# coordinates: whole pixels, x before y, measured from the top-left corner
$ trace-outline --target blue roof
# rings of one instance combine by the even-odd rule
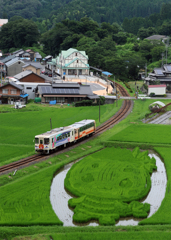
[[[110,75],[114,75],[112,73],[108,72],[102,72],[102,74],[109,76]]]
[[[23,94],[25,95],[20,95],[20,97],[24,98],[30,95],[26,94]]]

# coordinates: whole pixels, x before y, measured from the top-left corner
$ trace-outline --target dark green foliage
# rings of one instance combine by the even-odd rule
[[[92,106],[93,102],[92,100],[84,100],[80,102],[76,102],[75,105],[74,103],[75,107],[84,106]]]
[[[30,46],[30,47],[35,43],[37,43],[39,36],[38,28],[34,22],[30,20],[22,19],[22,21],[20,20],[12,21],[2,26],[0,33],[0,48],[4,50],[7,49],[7,50],[11,48],[20,48],[26,46]]]
[[[102,96],[101,95],[99,100],[98,98],[96,103],[93,103],[93,100],[83,100],[79,102],[74,103],[75,108],[76,107],[83,106],[93,106],[91,105],[95,106],[99,105],[99,101],[100,101],[100,105],[104,105],[105,101],[105,97]]]
[[[150,97],[155,97],[155,93],[151,92],[150,95]]]
[[[138,218],[147,217],[150,208],[150,204],[144,204],[137,201],[146,196],[151,186],[151,182],[150,175],[155,168],[156,170],[155,159],[148,157],[148,151],[144,152],[140,152],[138,147],[132,152],[128,150],[124,149],[107,148],[90,156],[89,156],[72,166],[65,179],[65,188],[74,195],[78,197],[70,199],[68,203],[70,207],[74,208],[74,213],[73,220],[80,223],[86,222],[92,220],[99,220],[99,223],[103,225],[113,225],[121,217],[133,216]]]

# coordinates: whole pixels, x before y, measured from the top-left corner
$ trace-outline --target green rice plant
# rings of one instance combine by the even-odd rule
[[[20,226],[33,225],[62,225],[62,222],[58,218],[54,212],[51,205],[49,197],[50,188],[53,175],[57,170],[63,166],[63,163],[56,166],[52,166],[48,168],[41,170],[37,173],[33,173],[31,176],[23,177],[21,181],[17,181],[13,183],[13,182],[1,187],[0,190],[1,195],[0,200],[0,225],[12,226],[16,225]]]
[[[145,124],[147,125],[132,124],[122,131],[117,134],[112,136],[109,140],[111,141],[130,142],[146,143],[161,144],[171,144],[171,139],[169,134],[168,133],[170,132],[171,126],[167,125],[161,125]]]
[[[79,162],[73,165],[67,174],[64,184],[66,189],[78,198],[71,198],[68,203],[70,207],[74,208],[74,213],[73,220],[80,223],[92,220],[98,220],[101,225],[114,225],[117,220],[121,217],[133,216],[138,218],[147,217],[150,208],[150,204],[144,204],[137,201],[141,199],[147,195],[151,186],[151,182],[150,175],[156,167],[154,158],[150,159],[148,156],[148,151],[140,153],[139,148],[135,148],[133,152],[126,149],[107,148],[85,158]]]

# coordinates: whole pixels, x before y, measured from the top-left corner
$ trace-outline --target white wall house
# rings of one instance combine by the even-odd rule
[[[166,85],[148,85],[148,95],[150,95],[150,93],[155,93],[155,95],[162,95],[166,94]]]
[[[79,51],[76,49],[71,48],[65,51],[61,51],[61,52],[57,58],[55,59],[56,63],[56,72],[62,75],[62,76],[66,74],[67,75],[89,75],[89,70],[88,57],[85,52],[86,51]],[[54,59],[52,61],[54,64]]]

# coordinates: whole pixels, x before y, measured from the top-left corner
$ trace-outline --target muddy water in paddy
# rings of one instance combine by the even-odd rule
[[[54,211],[58,217],[63,223],[64,226],[78,226],[74,224],[72,220],[73,212],[72,210],[68,208],[68,200],[72,197],[65,191],[64,186],[64,180],[66,176],[67,173],[73,164],[74,163],[72,163],[65,166],[63,171],[62,171],[54,177],[51,187],[50,196],[50,200]],[[149,212],[148,218],[154,214],[158,209],[160,207],[161,203],[164,198],[166,189],[167,181],[166,171],[165,168],[164,164],[161,160],[156,154],[152,153],[148,155],[151,157],[154,157],[156,160],[157,171],[153,172],[151,176],[151,189],[149,193],[146,198],[141,202],[145,203],[149,203],[151,205],[150,210],[150,214]],[[127,218],[129,219],[121,219],[121,220],[117,222],[116,226],[122,225],[123,226],[130,225],[134,226],[138,225],[139,219]],[[93,222],[89,224],[87,225],[89,226],[97,226],[98,224]]]

